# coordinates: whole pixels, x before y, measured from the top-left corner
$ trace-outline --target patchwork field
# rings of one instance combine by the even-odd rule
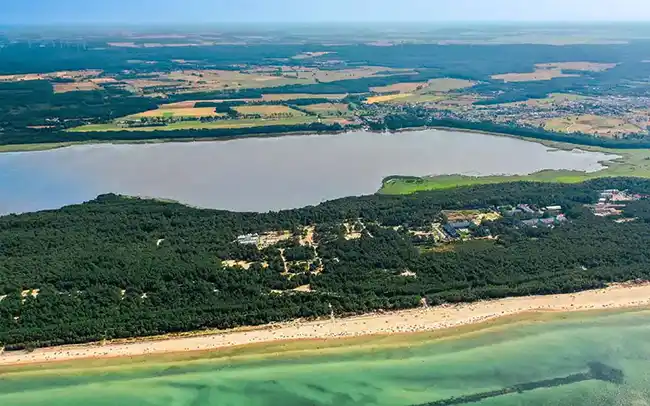
[[[577,74],[567,74],[562,70],[590,72],[602,72],[616,67],[617,63],[601,63],[579,62],[560,62],[556,63],[536,64],[533,72],[519,73],[509,73],[496,75],[492,75],[492,79],[508,82],[543,81],[563,77],[577,77]]]
[[[404,99],[409,97],[413,95],[412,93],[404,93],[402,94],[396,94],[388,95],[374,96],[368,97],[365,102],[365,103],[370,104],[381,103],[398,100],[399,99]]]
[[[148,93],[149,88],[168,87],[167,91],[179,93],[209,91],[215,91],[232,89],[260,88],[305,83],[309,82],[277,76],[258,74],[243,73],[238,71],[212,70],[184,70],[156,74],[152,77],[149,75],[140,79],[129,79],[124,81],[133,93]]]
[[[232,108],[241,115],[245,116],[254,115],[258,115],[264,118],[270,118],[282,116],[285,117],[297,117],[304,116],[304,113],[298,111],[286,106],[280,105],[253,105],[249,106],[240,106]]]
[[[121,126],[116,123],[86,125],[67,130],[70,132],[103,132],[126,131],[143,131],[147,132],[154,131],[169,131],[194,129],[198,130],[205,129],[250,128],[264,126],[309,124],[317,121],[318,118],[310,116],[302,116],[298,117],[293,117],[277,119],[252,119],[220,120],[211,122],[191,121],[183,121],[171,123],[164,126],[136,127],[127,127]],[[325,118],[322,122],[328,124],[339,122],[335,119],[329,120]]]
[[[337,100],[341,100],[348,96],[348,94],[320,94],[298,93],[293,94],[262,94],[262,101],[285,101],[289,100],[312,99],[320,99]]]
[[[302,107],[308,111],[321,115],[343,115],[351,112],[350,111],[348,105],[344,103],[322,103],[318,104],[315,104]]]
[[[436,79],[429,80],[427,85],[422,91],[426,93],[429,92],[447,92],[471,87],[475,85],[476,83],[472,81],[468,80],[449,78],[442,78]]]
[[[399,83],[391,85],[378,87],[374,87],[370,88],[371,91],[377,93],[412,93],[418,90],[420,90],[427,86],[427,82],[412,82],[410,83]]]
[[[564,103],[588,99],[588,97],[580,95],[560,93],[555,93],[548,95],[548,97],[540,99],[531,99],[524,101],[519,102],[507,103],[500,104],[500,106],[512,106],[523,105],[531,107],[546,108],[552,108],[556,106]]]
[[[477,83],[467,80],[448,78],[442,78],[438,79],[432,79],[426,82],[409,82],[399,83],[391,85],[371,88],[372,91],[376,93],[434,93],[443,93],[466,88],[474,86]]]
[[[0,82],[15,82],[37,80],[66,79],[78,81],[82,81],[87,79],[96,77],[102,74],[102,70],[97,70],[87,69],[89,70],[67,71],[61,71],[46,73],[12,74],[14,75],[0,75]]]
[[[337,100],[341,100],[348,96],[347,94],[319,94],[297,93],[295,94],[264,94],[261,99],[244,98],[238,99],[218,99],[196,100],[191,100],[173,103],[164,104],[159,107],[166,109],[191,108],[194,108],[197,103],[206,102],[211,103],[234,102],[257,102],[261,101],[268,102],[276,102],[306,99],[326,99],[334,101]]]
[[[216,113],[214,108],[210,107],[204,108],[162,108],[148,111],[129,116],[133,118],[150,117],[210,117],[225,116],[221,113]]]
[[[476,95],[470,94],[454,94],[432,93],[406,93],[404,94],[399,94],[376,96],[369,97],[366,101],[367,104],[382,103],[391,103],[395,104],[412,103],[426,103],[438,109],[443,109],[452,110],[460,108],[468,108],[481,98]]]
[[[382,67],[363,67],[335,70],[322,70],[317,68],[295,67],[288,67],[270,67],[256,68],[238,71],[232,70],[180,70],[167,73],[162,72],[144,75],[140,78],[129,78],[122,81],[126,89],[134,93],[145,95],[151,95],[160,91],[164,93],[183,93],[278,87],[288,85],[305,85],[338,81],[359,79],[373,77],[382,77],[400,74],[412,74],[416,72],[410,69],[394,69]],[[292,95],[296,98],[301,98],[301,96]],[[329,95],[329,97],[339,96],[341,95]]]
[[[502,80],[507,83],[511,82],[545,81],[563,77],[577,77],[580,75],[563,73],[561,69],[536,69],[535,71],[527,73],[510,73],[494,75],[491,78],[497,80]]]
[[[212,103],[235,102],[246,102],[260,100],[258,99],[207,99],[205,100],[193,100],[171,103],[160,105],[160,109],[177,109],[194,108],[197,103]]]
[[[356,68],[332,70],[323,70],[316,68],[310,68],[300,67],[293,70],[283,70],[283,78],[305,81],[312,83],[325,83],[344,80],[350,80],[367,78],[372,77],[384,77],[394,75],[400,75],[415,74],[416,72],[411,69],[398,69],[375,66],[366,66]]]
[[[544,126],[546,130],[570,133],[582,133],[607,137],[613,137],[626,134],[643,132],[644,130],[623,120],[617,118],[592,115],[583,115],[579,116],[571,116],[551,119],[546,122]]]
[[[53,86],[54,93],[63,93],[75,91],[89,91],[102,89],[99,85],[91,81],[82,81],[84,82],[60,83],[54,83]]]

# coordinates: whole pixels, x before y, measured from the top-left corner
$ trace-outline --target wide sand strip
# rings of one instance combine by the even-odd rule
[[[329,339],[367,335],[424,332],[481,322],[499,317],[534,311],[585,311],[645,306],[650,305],[650,283],[637,284],[616,284],[605,289],[569,294],[510,298],[466,304],[443,306],[386,313],[375,313],[363,316],[307,322],[298,321],[265,326],[253,329],[224,331],[213,334],[151,340],[144,339],[126,343],[93,344],[39,349],[30,353],[22,352],[6,352],[0,356],[0,365],[27,364],[90,358],[120,357],[190,351],[209,350],[232,346],[286,340],[309,339]]]

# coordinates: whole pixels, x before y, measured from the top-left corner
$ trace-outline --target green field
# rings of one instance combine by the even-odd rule
[[[650,150],[623,150],[581,146],[581,150],[617,155],[621,158],[603,164],[607,168],[597,172],[588,172],[564,170],[546,170],[527,175],[501,176],[482,176],[446,175],[419,178],[415,177],[392,177],[385,179],[379,192],[383,194],[408,194],[421,191],[447,189],[462,186],[520,181],[543,182],[577,183],[595,178],[624,176],[650,178]],[[546,142],[545,145],[560,149],[572,150],[577,147],[574,145]]]
[[[22,144],[18,144],[0,145],[0,153],[7,152],[21,152],[40,151],[61,148],[77,144],[79,143],[74,142],[70,142],[66,143],[62,142],[63,143],[48,143]]]
[[[85,125],[68,130],[70,132],[103,132],[126,131],[166,131],[196,129],[213,129],[236,128],[249,128],[261,126],[282,125],[290,125],[307,124],[318,121],[315,117],[302,116],[300,117],[294,117],[272,120],[265,119],[229,120],[223,120],[210,122],[190,121],[184,121],[172,123],[165,126],[135,127],[121,127],[114,123]]]

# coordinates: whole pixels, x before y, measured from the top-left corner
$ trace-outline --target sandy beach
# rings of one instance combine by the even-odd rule
[[[213,350],[226,347],[286,340],[313,339],[331,339],[381,334],[395,334],[432,331],[480,322],[501,317],[536,311],[560,311],[564,312],[639,307],[650,305],[650,283],[638,284],[619,284],[603,289],[570,294],[510,298],[466,304],[441,306],[386,313],[377,313],[361,316],[305,322],[298,321],[259,327],[252,329],[216,332],[212,334],[150,340],[144,339],[132,342],[120,343],[90,344],[39,349],[30,353],[22,352],[6,352],[0,356],[0,365],[15,365],[92,358],[124,357],[151,354]]]

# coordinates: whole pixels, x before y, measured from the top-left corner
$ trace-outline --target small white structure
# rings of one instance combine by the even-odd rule
[[[248,234],[244,235],[241,235],[237,237],[236,242],[243,245],[255,245],[258,243],[259,239],[259,235],[257,234]]]
[[[547,211],[561,211],[562,209],[562,207],[558,205],[554,206],[549,206],[544,209]]]

